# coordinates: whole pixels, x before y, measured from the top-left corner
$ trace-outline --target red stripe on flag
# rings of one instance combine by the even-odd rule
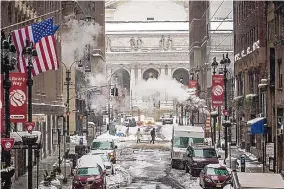
[[[51,50],[51,48],[48,37],[47,37],[45,38],[44,38],[46,45],[47,51],[49,52],[47,52],[50,59],[51,68],[48,69],[56,70],[55,69],[54,62]]]
[[[46,71],[49,70],[48,66],[45,52],[43,47],[42,40],[43,40],[45,39],[41,39],[39,42],[40,52],[42,56],[42,62],[39,63],[41,64],[37,66],[42,66],[42,70],[44,70],[43,67],[43,65]]]
[[[57,64],[55,67],[56,70],[60,69],[59,68],[59,60],[58,62],[59,58],[58,60],[57,48],[55,39],[54,35],[51,37],[52,39],[53,44],[52,44],[54,47],[55,52],[56,56],[56,60]]]

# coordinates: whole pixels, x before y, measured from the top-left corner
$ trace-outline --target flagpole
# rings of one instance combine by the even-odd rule
[[[3,30],[16,26],[30,21],[35,20],[39,18],[41,18],[48,15],[59,12],[63,10],[63,9],[64,8],[60,9],[47,13],[31,19],[16,23],[17,24],[10,25],[6,27],[0,29]]]

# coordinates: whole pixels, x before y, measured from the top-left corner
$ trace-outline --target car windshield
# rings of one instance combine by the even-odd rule
[[[202,143],[204,142],[204,138],[200,138],[184,137],[174,137],[174,142],[173,146],[179,148],[186,148],[191,144]]]
[[[209,158],[216,158],[217,156],[215,149],[195,149],[194,152],[194,157],[198,157]]]
[[[100,154],[100,155],[102,158],[104,162],[109,162],[109,156],[105,154]]]
[[[112,150],[113,148],[113,142],[105,141],[101,142],[93,142],[92,145],[91,149],[94,150]]]
[[[179,148],[187,148],[189,143],[189,137],[176,137],[174,138],[174,142],[173,146]]]
[[[79,168],[77,171],[77,175],[82,176],[98,175],[100,175],[100,171],[98,167],[93,167],[91,168]]]
[[[209,175],[224,176],[229,174],[228,170],[224,168],[208,168],[207,171],[208,176]]]

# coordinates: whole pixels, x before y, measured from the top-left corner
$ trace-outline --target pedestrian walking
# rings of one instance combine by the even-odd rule
[[[141,143],[141,142],[140,138],[142,135],[139,127],[136,133],[137,141],[137,143]]]
[[[154,127],[150,133],[152,140],[151,138],[150,144],[153,142],[154,145],[156,133],[155,134],[155,129]]]

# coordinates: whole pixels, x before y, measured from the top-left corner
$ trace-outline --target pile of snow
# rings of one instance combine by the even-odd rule
[[[38,137],[37,141],[35,142],[39,144],[41,142],[42,134],[40,131],[32,131],[32,133],[27,132],[29,131],[24,131],[22,132],[11,132],[10,134],[10,138],[14,138],[16,144],[17,142],[22,143],[23,141],[22,142],[22,137]]]
[[[199,179],[195,177],[193,177],[189,174],[185,174],[185,172],[183,171],[175,170],[177,169],[172,169],[169,176],[175,180],[183,186],[185,187],[183,188],[188,188],[201,189],[201,187],[199,185]]]
[[[140,149],[147,150],[152,149],[150,150],[156,149],[164,151],[168,151],[172,148],[171,147],[170,143],[164,144],[158,143],[154,144],[144,143],[140,143],[136,144],[133,144],[132,147],[134,149]]]
[[[132,178],[127,170],[122,167],[123,166],[118,165],[114,165],[115,167],[115,173],[116,174],[107,176],[107,180],[106,182],[109,189],[114,189],[118,188],[125,187],[131,183],[132,182]]]
[[[70,136],[70,143],[72,144],[79,145],[80,139],[83,139],[83,145],[87,145],[87,143],[86,136],[72,135],[74,136]]]

